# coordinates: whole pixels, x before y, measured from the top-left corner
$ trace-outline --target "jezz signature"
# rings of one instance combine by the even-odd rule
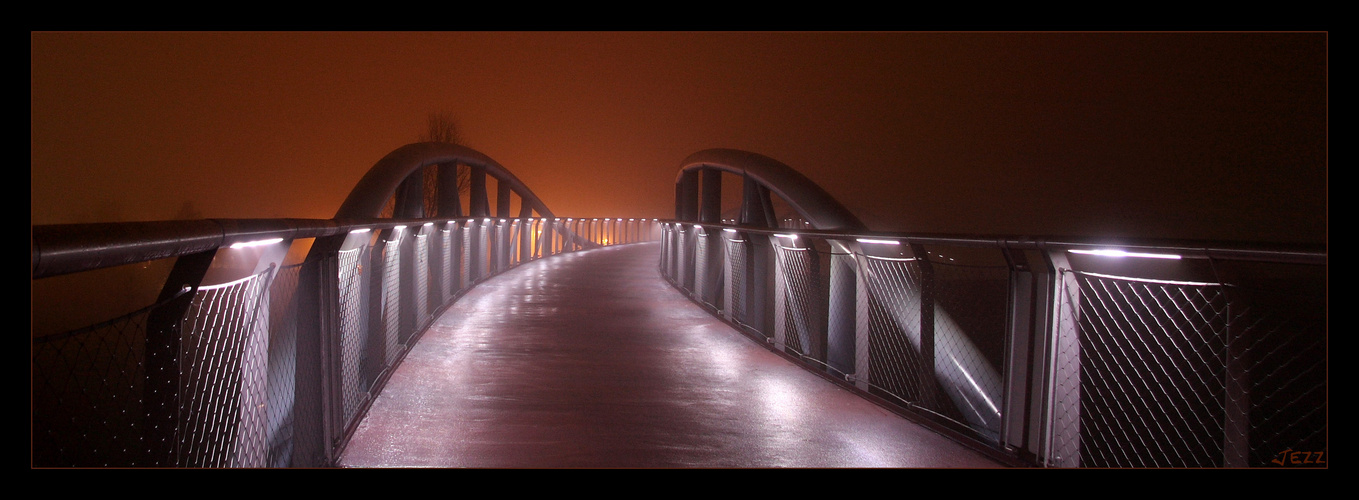
[[[1278,453],[1278,457],[1270,461],[1278,466],[1296,465],[1326,465],[1324,451],[1318,451],[1314,452],[1308,451],[1295,451],[1290,448]]]

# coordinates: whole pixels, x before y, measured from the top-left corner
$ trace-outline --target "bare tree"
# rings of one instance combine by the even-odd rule
[[[440,142],[454,144],[459,144],[461,140],[456,120],[452,114],[448,112],[431,113],[428,117],[427,130],[421,137],[421,141],[426,142]]]
[[[420,142],[439,142],[451,144],[461,144],[461,139],[457,123],[452,113],[444,111],[430,114],[428,118],[426,131],[420,138]],[[438,183],[437,178],[437,168],[430,167],[424,169],[423,176],[425,199],[424,197],[425,214],[431,214],[436,213]],[[461,199],[466,199],[470,191],[470,170],[467,166],[455,166],[457,170],[457,187]]]

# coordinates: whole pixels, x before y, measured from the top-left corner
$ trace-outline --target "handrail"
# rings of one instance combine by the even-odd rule
[[[1039,250],[1050,248],[1115,248],[1177,252],[1188,258],[1215,258],[1248,261],[1325,265],[1329,259],[1326,245],[1287,244],[1205,240],[1113,238],[1067,236],[987,235],[952,233],[933,233],[767,228],[728,224],[708,223],[662,219],[662,223],[683,223],[769,236],[780,234],[796,234],[846,242],[862,239],[879,239],[898,240],[905,244],[935,244]]]

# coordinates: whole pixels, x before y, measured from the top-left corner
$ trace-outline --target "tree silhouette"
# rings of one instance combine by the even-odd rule
[[[451,144],[461,144],[461,139],[457,122],[452,113],[446,111],[429,114],[426,131],[420,138],[420,142],[439,142]],[[437,209],[437,193],[439,188],[437,177],[437,168],[432,166],[423,169],[424,197],[425,216],[435,214]],[[457,170],[457,188],[459,192],[459,198],[465,200],[470,192],[470,170],[467,166],[455,166]]]

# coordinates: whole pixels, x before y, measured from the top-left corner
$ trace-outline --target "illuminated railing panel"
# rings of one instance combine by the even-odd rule
[[[1274,466],[1283,450],[1323,451],[1326,445],[1325,255],[1298,251],[1141,245],[1134,251],[1083,243],[771,229],[670,222],[663,229],[660,271],[675,287],[735,326],[805,364],[919,418],[1021,460],[1050,466],[1139,467]],[[712,258],[711,238],[721,230],[723,258]],[[723,276],[725,298],[712,294],[713,276]],[[1111,268],[1131,275],[1100,274]]]

